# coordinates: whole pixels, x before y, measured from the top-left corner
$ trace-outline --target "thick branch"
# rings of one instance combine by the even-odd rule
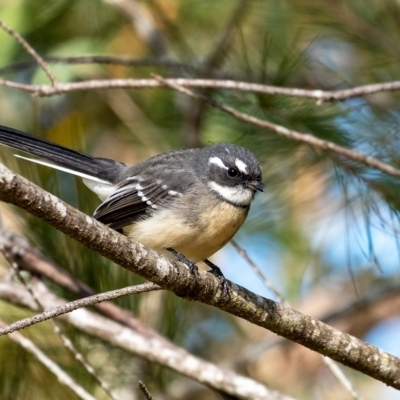
[[[0,199],[24,209],[47,222],[66,234],[125,268],[138,274],[168,290],[172,291],[182,297],[212,305],[305,346],[394,387],[400,390],[400,360],[393,356],[348,334],[342,333],[323,323],[280,304],[257,295],[235,284],[231,284],[230,295],[223,298],[219,280],[209,273],[200,271],[195,279],[186,266],[178,262],[169,260],[140,244],[130,240],[80,212],[21,177],[0,165]]]

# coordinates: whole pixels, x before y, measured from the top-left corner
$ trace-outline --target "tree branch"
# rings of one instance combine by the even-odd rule
[[[166,258],[138,243],[132,241],[77,210],[23,178],[0,165],[0,199],[17,206],[44,220],[70,237],[82,243],[123,267],[182,297],[214,306],[294,341],[368,375],[400,390],[400,360],[393,356],[352,336],[341,332],[323,323],[275,302],[257,295],[237,285],[230,283],[229,296],[223,296],[219,280],[211,274],[200,270],[195,280],[186,265]]]
[[[91,288],[74,277],[64,269],[50,261],[38,250],[31,247],[27,240],[23,237],[7,230],[1,228],[0,233],[0,247],[6,258],[11,263],[16,263],[19,268],[27,271],[34,275],[47,279],[68,290],[81,298],[96,295],[95,291]],[[100,313],[117,322],[129,327],[139,333],[151,337],[156,337],[160,340],[165,340],[165,345],[174,346],[171,342],[157,332],[136,319],[133,314],[129,311],[120,307],[113,303],[102,299],[100,303],[92,304]]]
[[[262,128],[268,129],[281,136],[294,141],[310,145],[318,149],[332,153],[363,164],[369,167],[376,169],[393,176],[400,177],[400,170],[371,156],[337,145],[332,142],[320,139],[312,135],[291,130],[283,126],[272,123],[268,121],[259,119],[248,114],[242,113],[234,108],[218,102],[201,94],[193,92],[185,87],[168,81],[157,75],[156,79],[170,87],[185,94],[190,97],[200,99],[228,114],[238,119]]]
[[[383,92],[400,91],[400,81],[394,81],[374,84],[364,85],[352,88],[330,91],[318,89],[306,89],[274,86],[248,82],[225,79],[202,79],[180,78],[169,78],[165,79],[166,83],[179,85],[184,87],[203,88],[208,88],[241,91],[303,98],[316,99],[319,103],[326,102],[340,101],[352,98],[365,96]],[[118,79],[90,80],[79,82],[73,82],[67,83],[57,82],[56,86],[20,84],[16,82],[0,79],[0,85],[12,87],[24,91],[33,93],[37,92],[40,97],[52,96],[71,91],[76,91],[93,89],[132,88],[152,88],[164,86],[155,79]],[[167,61],[142,61],[136,60],[129,61],[112,57],[109,62],[112,63],[148,65],[151,64],[165,66],[175,67],[174,63]],[[183,64],[176,63],[176,67],[190,68]],[[95,62],[106,62],[103,56],[99,56],[101,61]]]
[[[57,81],[54,75],[44,60],[22,36],[2,21],[0,19],[0,27],[11,36],[15,38],[18,43],[32,56],[45,73],[49,79],[53,88],[56,85]]]
[[[124,350],[172,369],[197,381],[211,387],[242,399],[251,400],[294,400],[271,390],[249,378],[244,377],[228,370],[221,369],[213,364],[200,359],[188,353],[183,348],[165,346],[165,342],[155,337],[151,337],[137,333],[129,328],[85,309],[80,309],[78,312],[63,314],[61,318],[80,330],[86,333],[96,337]],[[25,306],[33,310],[37,310],[36,304],[23,288],[11,283],[0,282],[0,297],[14,304]],[[35,286],[35,292],[39,293],[43,305],[47,311],[32,318],[55,312],[55,305],[59,310],[69,308],[69,304],[59,298],[52,293],[38,281]]]
[[[100,81],[94,80],[67,84],[57,83],[54,87],[46,85],[31,85],[21,84],[11,81],[0,79],[0,85],[16,89],[33,93],[39,96],[48,96],[78,90],[108,89],[115,88],[153,88],[161,86],[167,86],[183,93],[193,98],[200,99],[238,119],[269,130],[281,136],[293,141],[310,145],[318,149],[332,153],[363,164],[371,168],[379,170],[389,175],[396,177],[400,177],[400,170],[378,159],[360,152],[352,150],[329,141],[320,139],[310,134],[291,130],[283,126],[266,121],[241,112],[229,106],[219,103],[208,97],[194,92],[188,89],[187,86],[196,87],[208,87],[204,82],[216,82],[225,83],[231,81],[218,81],[194,79],[167,79],[157,76],[155,80],[149,79],[120,79]],[[397,85],[400,90],[400,80]],[[245,85],[256,85],[250,83]]]
[[[270,289],[282,304],[286,306],[290,307],[290,304],[286,301],[284,297],[265,274],[261,270],[254,262],[247,253],[235,240],[230,240],[232,245],[238,253],[247,263],[268,289]],[[346,376],[336,363],[333,362],[330,358],[322,356],[322,360],[331,372],[333,376],[337,379],[353,398],[355,400],[362,400],[362,398],[353,385]]]

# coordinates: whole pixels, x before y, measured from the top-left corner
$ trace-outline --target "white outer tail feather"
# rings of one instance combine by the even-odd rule
[[[48,162],[38,159],[34,159],[15,154],[14,155],[15,157],[23,159],[31,162],[49,167],[58,170],[69,173],[76,176],[83,178],[83,183],[91,190],[103,201],[107,198],[116,190],[114,186],[109,182],[99,178],[80,172]]]

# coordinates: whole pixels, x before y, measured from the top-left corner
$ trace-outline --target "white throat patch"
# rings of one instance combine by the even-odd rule
[[[208,185],[211,189],[227,201],[235,205],[240,206],[249,206],[254,198],[254,191],[248,188],[245,188],[241,186],[231,187],[219,185],[219,184],[213,181],[209,181]]]

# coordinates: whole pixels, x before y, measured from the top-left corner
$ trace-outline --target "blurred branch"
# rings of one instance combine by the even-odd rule
[[[220,66],[225,57],[227,52],[231,47],[233,39],[233,29],[238,26],[247,14],[248,9],[252,0],[239,0],[231,15],[219,38],[215,40],[213,49],[211,50],[204,63],[208,67],[216,67]]]
[[[170,290],[179,296],[211,305],[274,332],[331,358],[396,388],[400,388],[400,360],[393,356],[373,346],[310,317],[299,313],[274,301],[259,296],[233,283],[229,283],[229,295],[223,297],[219,279],[205,271],[199,271],[195,280],[186,265],[166,258],[138,243],[132,241],[77,210],[23,178],[0,165],[0,199],[17,206],[44,220],[67,235],[99,253],[128,270],[136,273],[165,289]]]
[[[164,58],[138,58],[127,56],[94,55],[92,56],[60,57],[52,56],[42,58],[48,63],[65,64],[97,64],[130,66],[145,67],[160,67],[185,73],[190,73],[202,76],[215,77],[223,78],[226,75],[216,69],[208,68],[203,65],[195,66],[179,62]],[[38,65],[32,61],[22,61],[7,65],[1,68],[0,69],[0,74],[16,72]]]
[[[88,307],[103,301],[107,301],[124,296],[152,291],[161,289],[159,286],[152,283],[145,283],[139,285],[127,287],[105,292],[67,303],[59,307],[43,312],[32,317],[26,318],[10,324],[0,329],[0,335],[7,334],[36,324],[59,316],[81,308]],[[36,308],[40,310],[40,307],[35,300]]]
[[[2,229],[0,236],[0,246],[9,262],[13,262],[17,264],[19,268],[27,271],[36,276],[40,276],[49,280],[66,289],[80,297],[85,297],[92,296],[96,294],[91,288],[80,281],[66,271],[66,270],[55,264],[36,249],[31,247],[25,238],[12,232]],[[92,304],[99,312],[109,318],[130,328],[143,335],[150,337],[157,337],[157,339],[165,341],[165,345],[174,346],[171,342],[161,335],[135,318],[129,311],[119,307],[114,303],[104,300],[100,303]]]
[[[48,77],[53,87],[56,85],[57,81],[51,70],[41,56],[26,42],[22,36],[2,21],[0,19],[0,26],[3,30],[16,39],[17,42],[33,57],[37,63],[43,70]]]
[[[322,316],[322,320],[338,326],[345,331],[357,336],[363,336],[374,326],[387,319],[400,315],[400,287],[396,286],[391,288],[386,287],[382,288],[369,288],[364,295],[362,299],[350,302],[340,308],[337,307],[327,315]],[[331,298],[334,305],[336,299]]]
[[[8,337],[15,342],[25,349],[26,351],[32,355],[57,377],[59,382],[69,388],[73,392],[80,398],[84,400],[96,400],[87,391],[74,380],[63,370],[54,362],[50,359],[30,340],[17,332],[9,333]],[[0,328],[6,325],[4,321],[0,320]]]
[[[154,400],[152,395],[150,393],[145,385],[142,381],[139,381],[138,384],[138,386],[141,391],[147,400]]]
[[[277,297],[281,303],[288,307],[291,305],[285,300],[283,296],[279,291],[273,284],[269,279],[253,261],[248,255],[246,251],[235,241],[231,239],[231,243],[235,249],[238,253],[249,265],[258,276],[268,289],[270,289]],[[350,394],[355,400],[361,400],[362,398],[352,384],[348,379],[341,369],[329,358],[322,356],[322,360],[328,368],[332,374],[343,386]]]
[[[182,34],[180,30],[175,23],[172,22],[166,15],[163,8],[159,5],[157,1],[150,0],[146,0],[146,4],[151,10],[152,14],[158,21],[159,25],[162,25],[165,33],[165,36],[169,38],[170,42],[178,45],[182,53],[179,58],[182,59],[196,59],[197,54],[193,51],[189,44],[188,44],[184,34]]]
[[[131,23],[137,33],[149,46],[158,56],[165,56],[167,53],[167,46],[163,36],[157,28],[151,15],[145,6],[141,2],[134,0],[103,0],[104,2],[109,4],[120,11]]]
[[[285,400],[291,399],[269,389],[253,380],[236,374],[230,371],[221,369],[214,365],[193,356],[181,348],[168,348],[163,341],[140,334],[120,324],[85,309],[80,309],[79,311],[62,315],[62,319],[87,334],[92,335],[113,345],[134,354],[172,369],[197,381],[242,399]],[[37,310],[37,306],[23,288],[12,283],[0,282],[0,298],[15,304]],[[47,311],[51,312],[56,307],[65,309],[70,303],[66,303],[52,293],[40,282],[35,283],[35,292],[39,293],[42,303]]]
[[[222,33],[216,38],[215,43],[209,54],[204,58],[203,67],[207,69],[216,69],[220,67],[227,56],[231,49],[234,35],[234,28],[239,25],[247,13],[251,0],[238,0],[226,24],[222,29]],[[201,132],[207,107],[205,103],[196,99],[189,99],[189,101],[181,102],[180,103],[183,110],[182,114],[183,118],[180,129],[183,147],[187,148],[202,147]],[[203,95],[211,96],[215,89],[209,88],[202,91]]]
[[[78,350],[69,338],[65,334],[61,328],[53,318],[51,322],[54,331],[61,339],[65,348],[71,352],[73,356],[83,367],[98,383],[105,392],[106,392],[110,399],[115,400],[120,400],[112,393],[108,384],[100,378],[94,369],[85,359],[81,352],[78,351]],[[17,277],[20,282],[25,288],[29,293],[40,311],[45,311],[38,297],[32,288],[27,282],[20,272],[18,264],[11,258],[7,258],[7,253],[4,252],[2,247],[2,251],[8,261],[11,265]],[[37,280],[37,277],[32,278]]]
[[[256,126],[268,129],[281,136],[294,141],[310,145],[318,149],[342,156],[365,165],[372,168],[377,169],[388,174],[396,177],[400,177],[400,170],[375,158],[353,150],[337,145],[332,142],[320,139],[310,134],[290,130],[283,126],[272,123],[268,121],[259,119],[248,114],[243,113],[229,106],[217,102],[210,98],[194,92],[180,85],[176,84],[157,76],[156,79],[168,86],[191,97],[200,99],[234,117],[238,119],[252,124]]]

